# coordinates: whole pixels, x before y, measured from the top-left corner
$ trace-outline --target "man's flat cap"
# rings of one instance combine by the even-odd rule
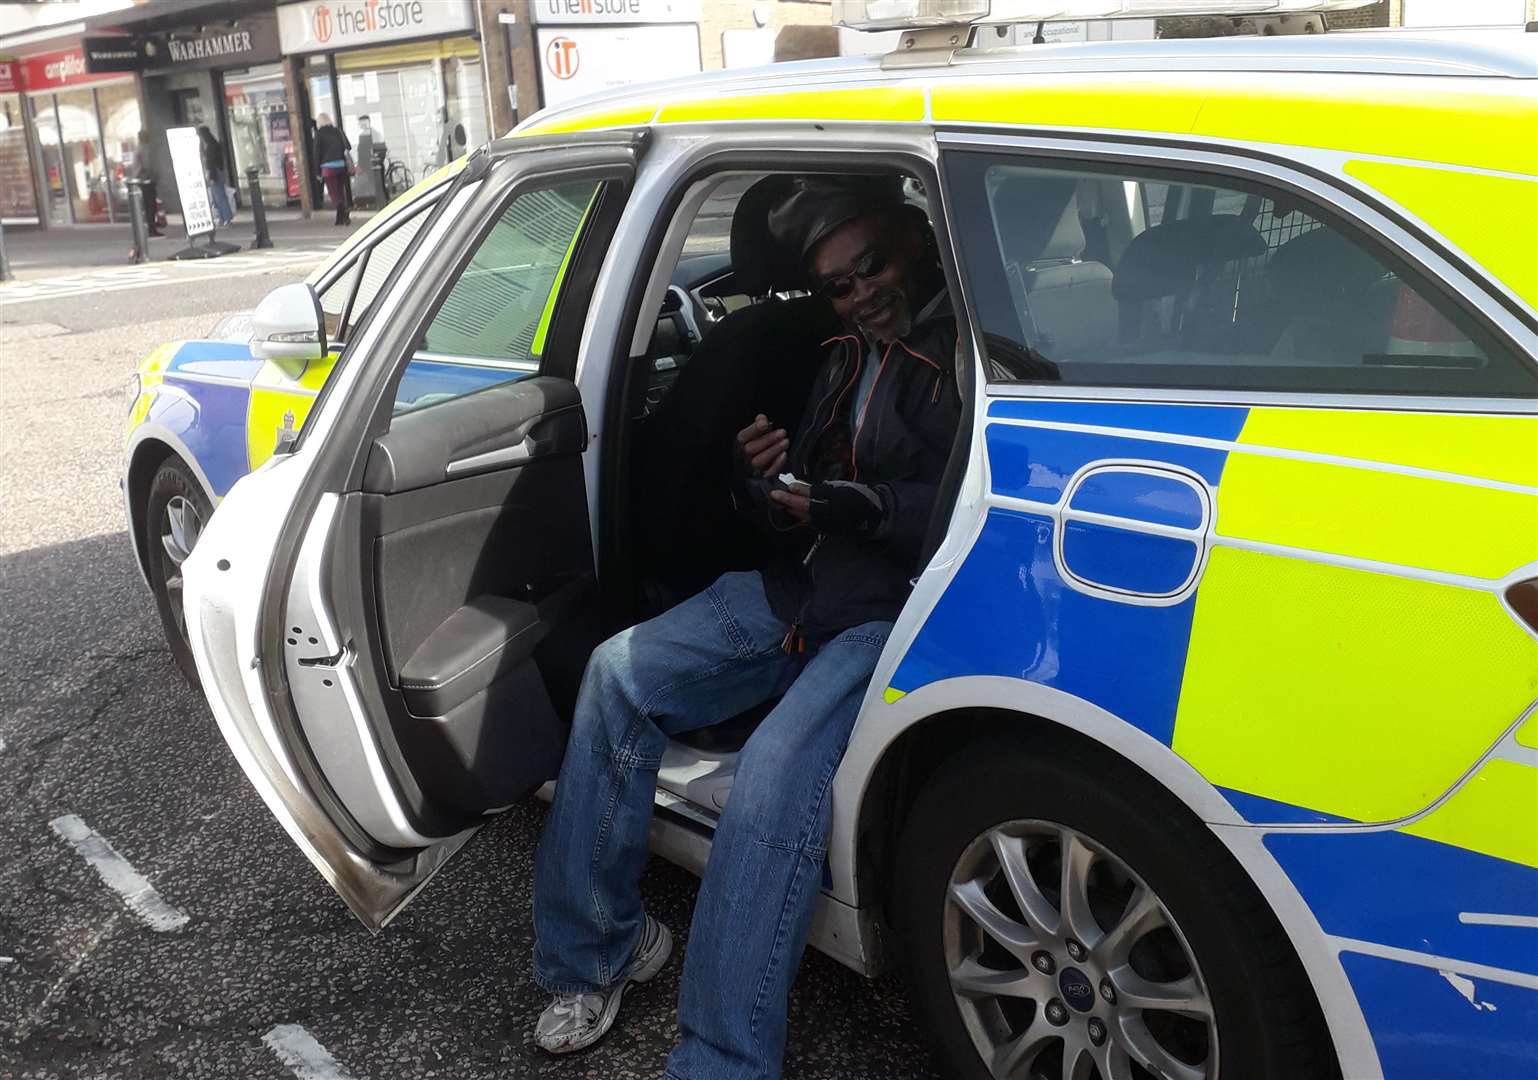
[[[895,176],[814,176],[797,176],[792,182],[790,192],[769,212],[768,223],[771,236],[788,251],[804,261],[818,243],[842,225],[858,217],[904,206],[902,179]]]

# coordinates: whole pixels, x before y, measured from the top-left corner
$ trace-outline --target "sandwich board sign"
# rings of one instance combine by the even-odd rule
[[[173,254],[170,259],[205,259],[240,250],[239,246],[214,240],[215,226],[202,159],[201,145],[195,126],[167,128],[166,136],[189,246]],[[207,235],[207,244],[199,245],[196,239]]]
[[[166,134],[185,227],[189,239],[214,231],[214,223],[202,161],[200,141],[195,127],[168,128]]]

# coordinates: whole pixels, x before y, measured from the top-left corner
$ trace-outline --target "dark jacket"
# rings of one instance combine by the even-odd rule
[[[315,166],[317,170],[327,162],[346,160],[347,154],[351,149],[351,144],[344,132],[334,125],[328,124],[317,129],[314,142]]]
[[[732,451],[736,434],[762,412],[791,432],[822,364],[825,341],[841,327],[828,302],[813,296],[753,304],[730,313],[708,330],[657,409],[637,427],[632,500],[645,511],[636,515],[636,558],[667,588],[666,598],[651,607],[659,610],[710,585],[723,569],[758,569],[769,559],[764,532],[735,512],[727,496],[733,484]]]
[[[851,439],[849,415],[868,349],[862,337],[850,332],[826,341],[828,351],[789,452],[786,470],[807,481],[850,480],[871,486],[883,500],[883,522],[873,539],[834,534],[819,537],[813,526],[790,522],[767,500],[768,482],[752,481],[745,490],[756,515],[778,535],[777,552],[763,571],[770,608],[810,642],[827,641],[845,629],[870,621],[895,619],[910,592],[941,479],[962,412],[954,375],[956,328],[948,304],[942,303],[933,315],[916,325],[906,338],[885,347],[863,420]]]

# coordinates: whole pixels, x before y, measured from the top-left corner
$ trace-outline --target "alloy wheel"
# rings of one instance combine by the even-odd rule
[[[167,557],[165,569],[165,591],[177,629],[184,641],[187,634],[184,609],[182,605],[183,591],[182,567],[197,541],[203,527],[203,522],[196,506],[185,497],[179,495],[171,497],[166,503],[161,524],[161,543]]]
[[[1079,831],[1045,820],[1015,820],[989,829],[967,846],[951,874],[943,919],[943,948],[954,1000],[973,1043],[990,1074],[1000,1080],[1217,1080],[1218,1035],[1207,987],[1188,943],[1159,897],[1117,856]]]

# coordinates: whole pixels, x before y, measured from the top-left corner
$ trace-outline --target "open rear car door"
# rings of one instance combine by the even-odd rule
[[[198,672],[222,733],[266,805],[362,921],[376,930],[394,915],[488,815],[519,800],[556,775],[566,742],[565,706],[586,652],[582,620],[590,615],[593,557],[582,462],[589,435],[574,376],[591,293],[634,175],[642,135],[611,133],[502,141],[478,152],[443,199],[348,346],[295,448],[239,482],[224,500],[185,566],[185,608]],[[259,308],[257,337],[272,351],[327,348],[279,317],[264,331]],[[304,296],[290,293],[288,311],[303,315]]]

